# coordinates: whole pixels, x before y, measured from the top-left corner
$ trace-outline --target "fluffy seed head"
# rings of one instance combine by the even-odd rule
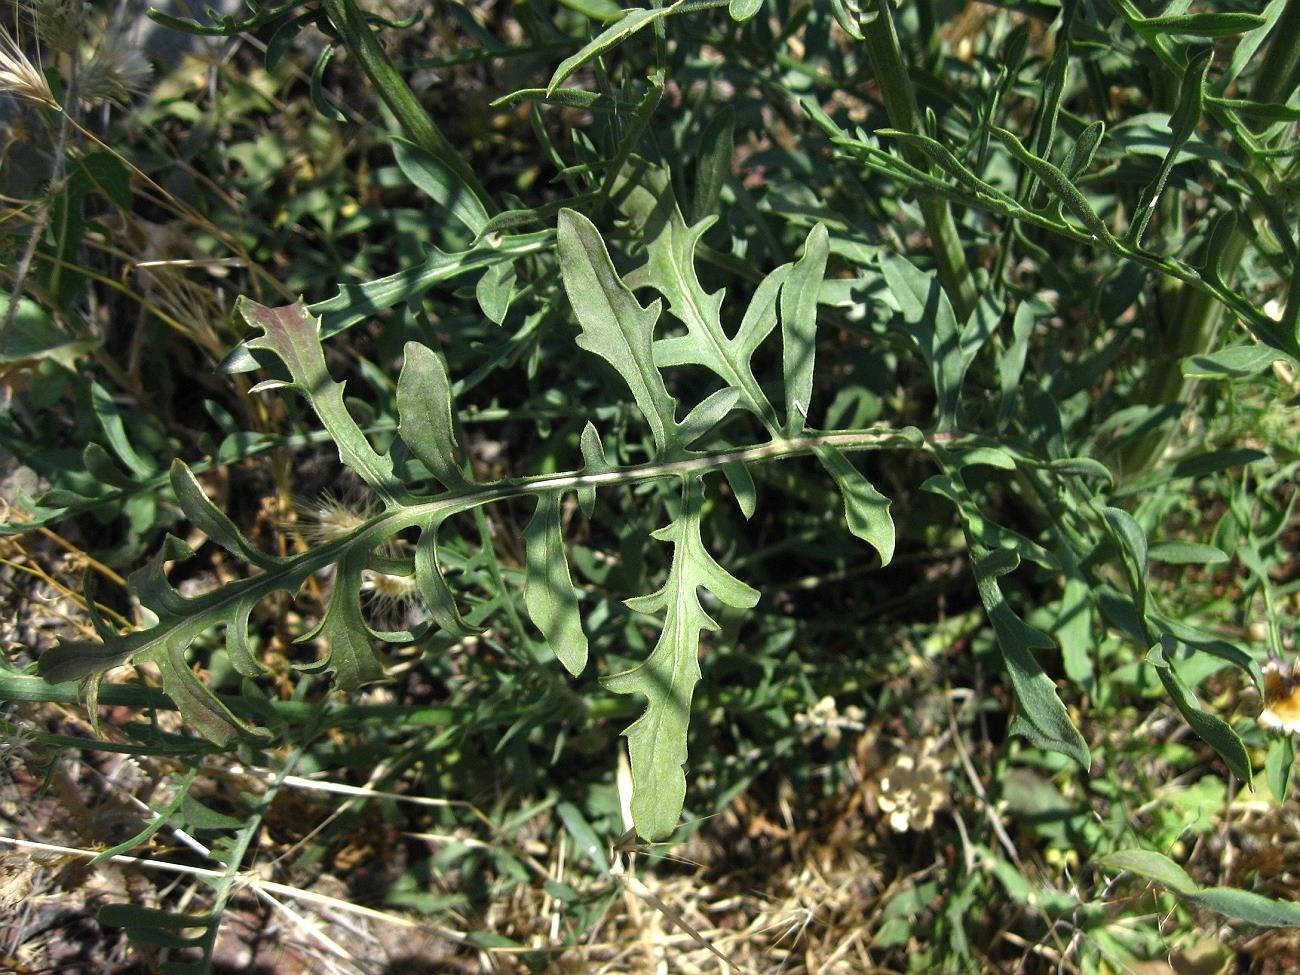
[[[311,546],[336,540],[355,531],[379,512],[372,502],[358,497],[341,496],[330,491],[325,491],[317,499],[294,502],[297,519],[296,529]]]
[[[121,105],[146,88],[152,74],[152,67],[138,49],[127,43],[121,35],[109,35],[83,70],[79,89],[82,100],[90,105],[111,102]]]

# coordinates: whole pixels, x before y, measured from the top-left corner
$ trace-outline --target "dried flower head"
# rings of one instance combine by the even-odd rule
[[[414,574],[400,575],[386,573],[366,568],[362,574],[361,592],[366,596],[369,614],[374,624],[399,626],[404,624],[410,611],[418,603],[418,588]]]
[[[297,517],[296,529],[308,544],[313,546],[337,540],[355,531],[378,514],[378,510],[371,501],[352,495],[341,495],[326,490],[317,499],[296,501],[294,506]]]
[[[57,107],[50,88],[43,73],[37,65],[26,57],[16,39],[0,26],[0,93],[10,93],[17,97],[53,107]]]
[[[888,816],[891,827],[897,832],[927,830],[933,823],[935,812],[947,806],[948,788],[944,776],[944,757],[935,738],[925,738],[917,742],[912,750],[898,755],[879,781],[878,806]]]
[[[67,54],[77,49],[81,41],[82,27],[87,19],[86,4],[81,0],[26,0],[23,6],[27,15],[42,43],[55,51]]]
[[[796,714],[794,718],[795,725],[801,730],[801,738],[805,741],[811,741],[822,735],[822,744],[827,748],[835,748],[841,740],[843,731],[848,730],[860,732],[865,729],[864,720],[865,714],[861,707],[850,705],[841,713],[834,698],[828,695],[822,698],[809,711]]]
[[[152,68],[139,49],[130,45],[121,34],[111,34],[106,37],[82,72],[79,89],[81,100],[90,105],[112,102],[121,105],[146,88],[152,74]]]

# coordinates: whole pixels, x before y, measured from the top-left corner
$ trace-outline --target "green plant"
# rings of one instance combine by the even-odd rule
[[[1084,850],[1090,887],[1040,898],[1012,843],[978,848],[996,867],[990,881],[969,872],[951,903],[929,921],[944,948],[913,957],[914,970],[964,970],[975,956],[964,929],[992,884],[1048,926],[1073,917],[1083,971],[1151,953],[1153,944],[1117,931],[1103,911],[1109,869],[1156,879],[1191,907],[1270,926],[1300,923],[1277,891],[1208,889],[1159,858],[1189,825],[1177,814],[1148,828],[1113,813],[1146,760],[1108,726],[1155,688],[1209,750],[1162,758],[1250,784],[1258,766],[1278,802],[1288,797],[1294,745],[1233,711],[1235,673],[1261,693],[1265,655],[1293,653],[1294,372],[1300,349],[1294,204],[1298,2],[1145,13],[1131,2],[994,5],[964,58],[937,26],[941,4],[671,3],[623,11],[610,3],[518,4],[519,50],[501,43],[461,4],[446,15],[475,40],[459,63],[538,57],[557,64],[545,86],[513,85],[492,104],[521,124],[555,186],[496,185],[457,150],[375,33],[393,26],[346,0],[253,9],[247,20],[173,25],[225,35],[266,28],[270,68],[313,23],[328,35],[310,78],[311,127],[348,109],[326,91],[332,50],[354,58],[393,123],[374,151],[393,160],[388,183],[421,194],[420,227],[395,270],[374,254],[359,281],[316,254],[279,281],[250,277],[227,338],[203,341],[235,383],[258,370],[245,425],[219,407],[220,446],[125,422],[111,392],[100,383],[76,404],[82,454],[48,465],[53,487],[5,530],[16,535],[87,513],[128,513],[131,534],[116,566],[152,543],[158,554],[130,578],[140,609],[133,627],[92,616],[97,639],[70,639],[0,685],[8,698],[67,699],[66,682],[82,681],[92,717],[99,699],[175,707],[206,741],[141,737],[141,750],[303,746],[323,728],[365,719],[367,705],[277,700],[256,683],[267,675],[265,611],[328,576],[328,590],[278,642],[322,643],[317,659],[292,661],[303,695],[316,674],[351,695],[400,666],[501,681],[482,706],[468,693],[436,718],[464,743],[498,732],[526,769],[552,739],[558,756],[589,721],[627,720],[632,825],[646,841],[672,836],[691,801],[687,780],[702,639],[721,678],[705,685],[708,731],[770,760],[795,748],[790,713],[810,714],[825,688],[900,707],[878,674],[834,680],[835,651],[787,653],[788,642],[854,644],[842,631],[923,577],[890,575],[940,552],[970,566],[936,583],[957,623],[915,614],[933,660],[960,673],[995,662],[1012,699],[993,776],[1035,842]],[[272,452],[287,482],[289,447],[332,447],[368,502],[297,549],[258,544],[201,482],[204,474]],[[790,582],[772,563],[784,553],[815,581],[862,570],[865,550],[845,544],[843,526],[880,556],[845,606],[815,605],[788,618],[761,601]],[[94,192],[129,212],[128,169],[111,156],[77,155],[90,180],[58,205],[70,212]],[[182,596],[165,566],[220,557],[246,567],[206,592]],[[919,887],[884,914],[882,946],[937,896]],[[122,664],[156,666],[165,696],[103,681]],[[49,276],[78,256],[80,229],[34,251]],[[415,596],[419,618],[386,614],[366,594],[381,586]],[[707,748],[702,760],[720,798],[757,777],[728,770]],[[508,425],[495,471],[473,426],[489,414]],[[373,212],[354,233],[403,236],[398,214]],[[66,315],[80,297],[54,279],[36,294]],[[590,113],[587,129],[556,130],[543,106]],[[161,533],[184,522],[226,553],[218,556]],[[894,718],[918,735],[935,723],[918,699]],[[738,144],[763,161],[757,181],[732,172]],[[13,430],[9,441],[34,458],[51,434]],[[274,139],[239,150],[254,182]],[[906,671],[912,658],[882,650],[865,664]],[[396,716],[394,732],[414,730],[435,703]],[[53,369],[36,382],[56,401],[67,378]],[[979,699],[948,734],[988,721]],[[571,804],[563,824],[577,838],[593,831]],[[710,94],[727,88],[733,110],[710,114]],[[247,235],[250,255],[275,236],[270,225]],[[470,776],[475,744],[448,771]],[[469,659],[488,640],[500,664]]]

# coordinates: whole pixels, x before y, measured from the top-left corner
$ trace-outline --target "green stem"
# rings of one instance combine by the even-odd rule
[[[875,0],[876,14],[869,20],[864,16],[861,25],[872,69],[879,86],[891,127],[911,133],[923,134],[914,92],[896,32],[889,0]],[[959,319],[964,321],[975,307],[977,295],[951,210],[946,200],[924,193],[919,199],[924,222],[933,242],[940,281]],[[918,149],[904,145],[902,151],[905,159],[914,166],[928,173],[929,161]]]
[[[449,168],[481,202],[490,215],[497,213],[496,205],[471,167],[459,154],[438,127],[394,65],[367,22],[356,0],[322,0],[322,4],[340,40],[357,60],[382,99],[414,143],[431,154]]]
[[[1203,290],[1180,287],[1163,320],[1164,328],[1159,343],[1161,358],[1154,362],[1138,400],[1151,405],[1190,401],[1196,383],[1181,376],[1181,360],[1187,356],[1210,351],[1216,343],[1226,306]],[[1269,47],[1248,97],[1263,103],[1285,102],[1300,79],[1300,10],[1300,0],[1290,0],[1271,32]],[[1146,472],[1163,455],[1178,426],[1169,424],[1122,450],[1118,458],[1119,473],[1125,480]],[[1222,280],[1230,285],[1244,256],[1251,236],[1238,222],[1226,244],[1219,263]],[[1266,188],[1272,190],[1274,181],[1264,172],[1257,172]],[[1294,339],[1294,326],[1285,336]]]

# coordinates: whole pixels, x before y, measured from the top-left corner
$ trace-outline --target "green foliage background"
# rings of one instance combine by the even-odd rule
[[[610,0],[437,5],[407,17],[344,0],[313,0],[163,26],[238,41],[232,61],[192,57],[110,111],[75,98],[109,41],[48,53],[60,110],[27,94],[28,140],[11,139],[2,178],[26,218],[10,220],[3,358],[13,395],[0,438],[33,491],[12,490],[6,538],[58,537],[84,558],[86,624],[50,648],[19,648],[0,671],[0,698],[132,707],[113,723],[116,748],[175,761],[156,820],[113,852],[142,847],[168,821],[219,834],[217,897],[200,918],[116,907],[103,920],[175,949],[177,970],[207,970],[224,909],[273,794],[243,795],[221,814],[189,795],[211,764],[237,760],[283,777],[317,772],[451,801],[430,828],[453,831],[476,805],[501,845],[451,844],[388,881],[387,902],[475,926],[488,905],[533,882],[520,835],[571,838],[562,945],[579,946],[615,898],[608,847],[631,826],[643,840],[681,839],[793,788],[808,829],[862,804],[869,815],[905,804],[902,837],[877,816],[868,831],[899,879],[863,927],[884,971],[1014,970],[1035,943],[1071,971],[1115,971],[1219,924],[1298,926],[1285,872],[1229,827],[1239,791],[1285,810],[1294,758],[1291,729],[1261,725],[1259,696],[1295,650],[1298,291],[1296,179],[1300,5],[1086,3],[691,2],[624,10]],[[16,709],[7,727],[54,749],[100,746]],[[923,767],[935,797],[900,799],[901,769]],[[630,757],[630,796],[615,781],[622,734]],[[293,865],[308,872],[346,819]],[[1224,847],[1241,846],[1245,865],[1219,876]],[[1174,909],[1176,936],[1143,913]],[[942,881],[906,868],[930,856]]]

